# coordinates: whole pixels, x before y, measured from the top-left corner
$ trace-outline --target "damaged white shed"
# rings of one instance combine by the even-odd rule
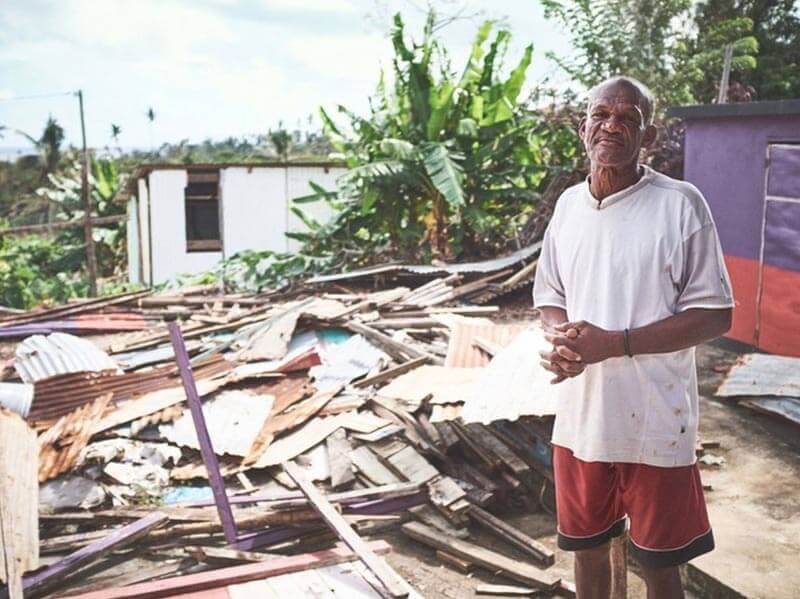
[[[292,199],[312,194],[311,182],[333,190],[337,178],[347,170],[338,162],[286,162],[250,164],[156,164],[140,166],[134,171],[125,194],[119,198],[128,205],[128,264],[130,281],[147,285],[161,284],[181,274],[198,273],[211,269],[221,260],[244,250],[292,251],[298,248],[299,243],[286,237],[285,233],[305,231],[307,226],[290,209]],[[319,222],[326,222],[333,214],[333,208],[321,201],[302,205],[303,211]]]

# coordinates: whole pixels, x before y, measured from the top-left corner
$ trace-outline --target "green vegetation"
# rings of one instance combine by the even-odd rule
[[[465,64],[456,69],[436,34],[443,24],[431,13],[418,39],[409,39],[401,16],[396,14],[390,38],[394,53],[391,72],[382,75],[365,116],[339,105],[333,114],[322,111],[323,131],[284,128],[283,124],[260,135],[191,144],[187,140],[146,151],[123,152],[119,146],[122,128],[110,123],[110,145],[93,156],[91,185],[94,216],[123,213],[124,207],[111,201],[126,172],[135,165],[154,162],[193,163],[264,162],[279,160],[339,158],[351,169],[333,189],[314,188],[314,194],[294,200],[292,209],[308,226],[309,232],[290,234],[303,245],[298,253],[242,252],[208,272],[179,282],[222,281],[232,287],[257,289],[285,284],[308,274],[353,268],[390,260],[424,262],[489,257],[519,247],[521,231],[545,189],[560,171],[579,172],[584,168],[582,147],[575,132],[584,107],[577,100],[586,88],[611,75],[623,73],[641,78],[656,92],[659,110],[655,118],[663,134],[644,159],[659,170],[681,177],[683,148],[682,125],[663,119],[663,110],[669,105],[715,101],[726,45],[734,47],[729,98],[734,101],[800,98],[800,17],[793,0],[666,0],[541,0],[547,16],[567,30],[575,50],[570,57],[549,56],[572,78],[573,89],[555,92],[546,81],[531,83],[525,76],[534,57],[531,45],[514,57],[507,56],[511,32],[489,21],[480,26]],[[50,118],[40,136],[27,136],[38,152],[9,163],[0,162],[0,216],[4,227],[83,218],[76,150],[62,148],[64,131]],[[55,231],[52,235],[0,238],[0,306],[29,307],[43,301],[61,301],[87,293],[82,227]],[[101,289],[124,288],[125,228],[123,224],[95,228]],[[330,223],[315,222],[303,209],[308,202],[328,202],[338,214]],[[157,107],[148,107],[141,116],[152,131],[158,121]]]

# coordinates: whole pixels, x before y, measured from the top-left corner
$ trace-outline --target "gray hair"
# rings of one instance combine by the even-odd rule
[[[587,108],[592,99],[601,88],[612,84],[623,83],[635,89],[638,96],[638,104],[642,111],[644,119],[643,126],[652,125],[653,123],[655,108],[655,96],[646,85],[637,79],[627,76],[613,76],[597,84],[590,89],[587,94]]]

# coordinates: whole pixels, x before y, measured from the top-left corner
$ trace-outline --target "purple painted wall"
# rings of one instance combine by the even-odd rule
[[[766,149],[768,144],[777,142],[800,143],[800,115],[779,116],[742,116],[717,118],[687,119],[684,178],[697,186],[707,199],[718,227],[724,254],[752,260],[759,260],[764,194]]]

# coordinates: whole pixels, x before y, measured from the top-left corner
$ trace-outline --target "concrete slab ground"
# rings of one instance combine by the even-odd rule
[[[706,496],[717,550],[693,561],[694,579],[714,578],[729,589],[705,587],[704,596],[741,596],[757,598],[786,599],[800,597],[800,435],[797,427],[771,416],[763,415],[732,403],[711,398],[724,375],[714,369],[734,362],[737,354],[715,345],[705,345],[698,349],[698,367],[701,392],[700,439],[719,441],[722,447],[708,452],[725,458],[725,463],[719,467],[702,467],[702,480],[714,488]]]

